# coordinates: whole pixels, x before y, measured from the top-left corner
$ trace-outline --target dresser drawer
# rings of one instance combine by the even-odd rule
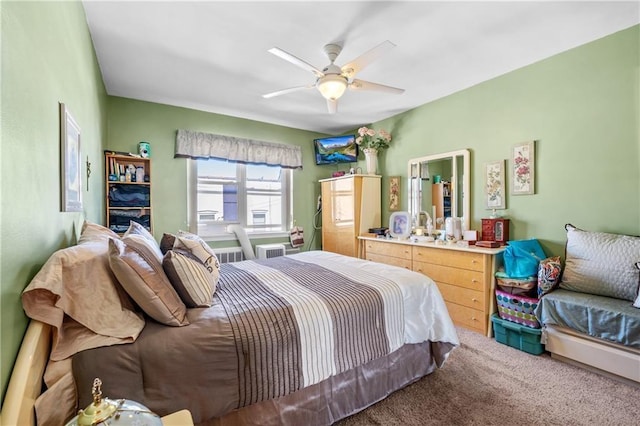
[[[408,259],[410,264],[411,258],[411,247],[406,245],[386,242],[382,242],[366,240],[365,246],[366,254],[373,253],[381,255],[390,256],[400,258]]]
[[[413,260],[416,261],[425,262],[440,265],[478,271],[484,271],[485,267],[484,262],[484,255],[481,253],[477,253],[451,250],[447,250],[419,247],[413,247]]]
[[[484,275],[483,272],[456,268],[448,266],[444,266],[423,262],[414,261],[413,264],[414,271],[419,272],[431,278],[438,283],[445,283],[454,285],[477,291],[485,291]]]
[[[395,257],[388,256],[375,253],[369,253],[368,250],[365,259],[376,262],[390,265],[402,267],[411,270],[411,259]]]
[[[484,334],[487,329],[487,315],[480,311],[454,303],[445,301],[449,313],[454,323],[479,332]]]
[[[454,303],[471,308],[484,313],[485,309],[484,298],[484,293],[481,291],[476,291],[456,286],[438,282],[438,287],[445,301]]]

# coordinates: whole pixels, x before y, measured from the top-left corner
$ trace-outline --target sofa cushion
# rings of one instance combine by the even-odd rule
[[[580,229],[572,225],[566,225],[567,237],[565,266],[560,285],[563,289],[633,301],[637,298],[639,281],[639,271],[635,265],[640,259],[640,237],[598,232],[591,232]]]

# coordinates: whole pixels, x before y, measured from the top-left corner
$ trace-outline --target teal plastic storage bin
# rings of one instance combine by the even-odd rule
[[[506,320],[500,318],[497,313],[492,316],[493,327],[496,341],[534,355],[539,355],[545,352],[544,345],[540,344],[541,333],[541,329],[535,329]]]

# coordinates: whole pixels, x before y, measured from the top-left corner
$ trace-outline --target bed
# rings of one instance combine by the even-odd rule
[[[38,424],[61,424],[80,407],[90,404],[89,391],[94,377],[101,377],[105,396],[136,400],[162,416],[187,408],[198,425],[251,424],[330,424],[361,410],[442,366],[451,350],[460,343],[436,284],[425,276],[403,269],[320,251],[268,259],[216,265],[218,276],[210,306],[179,308],[164,302],[165,318],[137,299],[129,300],[124,293],[132,294],[114,263],[114,245],[121,250],[127,238],[114,237],[96,225],[85,226],[78,245],[89,249],[73,281],[53,286],[50,280],[69,272],[68,267],[58,267],[58,273],[36,277],[22,296],[28,315],[52,329],[48,364],[44,378],[48,388],[35,402]],[[84,291],[93,296],[92,315],[73,305]],[[110,287],[94,278],[103,275],[116,282]],[[63,252],[63,259],[53,263],[58,266],[75,257]],[[31,309],[35,301],[44,301],[45,308]],[[119,306],[105,306],[105,299]],[[41,292],[56,294],[47,299]],[[148,265],[145,273],[153,272]]]

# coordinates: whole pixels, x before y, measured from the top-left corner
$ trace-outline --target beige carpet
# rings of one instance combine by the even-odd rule
[[[552,359],[548,354],[534,356],[499,343],[473,332],[458,328],[461,345],[453,351],[443,368],[392,395],[364,411],[337,423],[342,426],[379,425],[605,425],[640,425],[640,388],[628,385]]]

